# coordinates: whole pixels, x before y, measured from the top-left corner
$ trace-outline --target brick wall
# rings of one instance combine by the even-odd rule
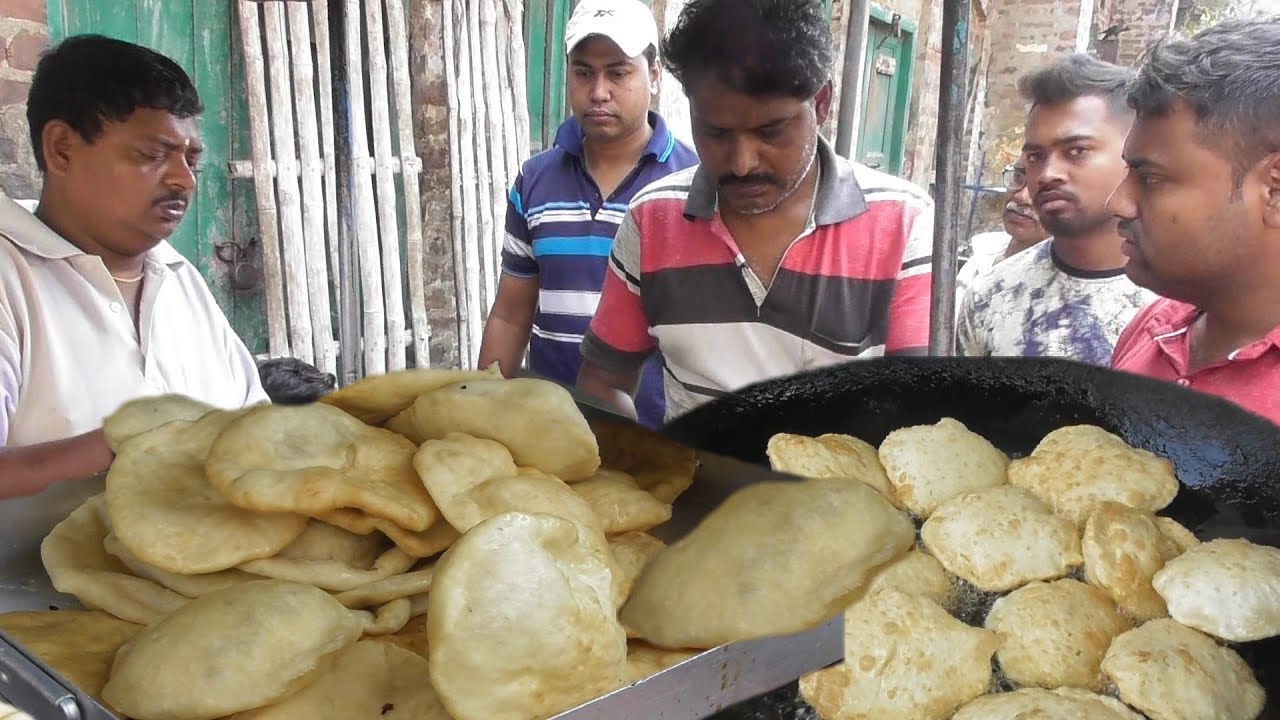
[[[1106,43],[1100,39],[1105,30],[1113,28],[1119,31],[1114,41],[1115,49],[1114,61],[1120,65],[1136,66],[1147,48],[1170,32],[1177,14],[1179,0],[1099,0],[1093,21],[1093,46],[1096,50]]]
[[[14,198],[34,198],[38,196],[39,178],[31,149],[25,116],[25,104],[32,74],[40,55],[50,45],[45,0],[0,0],[0,191]]]
[[[1081,3],[1077,0],[991,0],[988,6],[989,62],[986,77],[986,107],[982,120],[982,131],[979,147],[986,152],[984,184],[998,184],[1002,169],[1020,154],[1027,106],[1016,90],[1018,77],[1076,51],[1079,42],[1087,42],[1088,25],[1084,29],[1087,37],[1081,38]],[[1001,203],[998,198],[987,196],[980,205],[974,224],[974,232],[999,228]]]

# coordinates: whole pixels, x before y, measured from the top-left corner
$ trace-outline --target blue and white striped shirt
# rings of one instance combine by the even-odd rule
[[[539,278],[539,305],[534,320],[530,345],[530,368],[541,376],[570,385],[575,383],[581,363],[580,346],[596,309],[615,235],[634,195],[647,185],[698,163],[694,151],[676,139],[659,115],[650,112],[653,134],[638,164],[608,199],[602,198],[598,187],[587,171],[583,154],[583,136],[578,122],[573,117],[560,126],[554,146],[526,161],[510,192],[506,222],[506,236],[502,258],[503,271],[514,276]],[[660,360],[654,359],[643,370],[636,408],[641,422],[652,427],[660,426],[664,414],[663,383]]]

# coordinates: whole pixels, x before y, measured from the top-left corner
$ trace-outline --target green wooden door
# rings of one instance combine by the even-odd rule
[[[862,115],[858,141],[857,160],[871,167],[894,175],[902,170],[911,83],[913,27],[899,21],[896,28],[892,15],[878,8],[873,8],[867,35],[867,52],[863,85]]]
[[[97,33],[145,45],[173,59],[190,74],[206,108],[201,124],[205,152],[197,187],[186,219],[169,241],[199,269],[238,333],[254,352],[265,352],[265,319],[260,288],[233,289],[228,278],[229,265],[218,259],[218,247],[231,242],[246,244],[256,232],[256,218],[250,182],[233,182],[229,175],[228,160],[250,157],[242,64],[233,2],[196,0],[49,0],[47,8],[53,42],[74,34]]]

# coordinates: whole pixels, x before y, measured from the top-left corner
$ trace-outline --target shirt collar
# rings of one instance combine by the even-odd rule
[[[1203,312],[1196,306],[1178,301],[1166,300],[1151,320],[1150,333],[1154,341],[1167,351],[1166,343],[1175,343],[1182,346],[1189,346],[1189,329]],[[1232,351],[1228,356],[1228,360],[1247,360],[1259,357],[1272,348],[1280,349],[1280,325],[1258,340]]]
[[[834,225],[855,218],[867,210],[865,196],[856,178],[856,169],[854,164],[836,153],[824,137],[819,136],[817,151],[820,172],[813,214],[816,227]],[[702,165],[695,172],[684,210],[686,217],[708,219],[715,215],[717,207],[717,193],[714,181],[705,170]]]
[[[648,111],[648,122],[653,131],[641,157],[653,156],[660,163],[667,162],[675,147],[676,139],[661,116],[656,112]],[[571,117],[558,127],[554,145],[576,158],[582,159],[584,153],[583,144],[583,132],[576,117]]]
[[[51,260],[67,259],[87,254],[52,230],[33,214],[10,198],[0,195],[0,234],[27,253]],[[147,260],[170,266],[176,266],[187,262],[167,241],[162,241],[147,253]]]

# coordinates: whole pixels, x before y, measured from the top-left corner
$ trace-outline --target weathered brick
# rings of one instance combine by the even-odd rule
[[[0,107],[18,104],[25,104],[30,85],[26,82],[4,78],[0,78]]]
[[[49,48],[49,39],[48,35],[24,31],[19,33],[9,41],[5,54],[8,59],[8,64],[15,69],[31,71],[35,69],[42,53]]]
[[[12,18],[43,23],[47,22],[47,8],[45,0],[0,0],[0,18]]]

